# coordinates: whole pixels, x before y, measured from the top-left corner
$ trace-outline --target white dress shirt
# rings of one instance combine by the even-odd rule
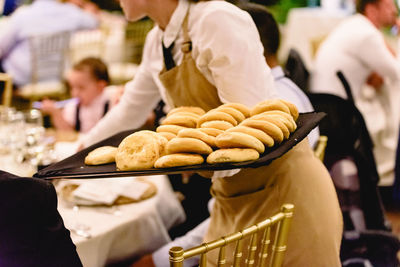
[[[166,48],[175,41],[173,52],[174,60],[178,66],[181,62],[183,55],[180,49],[183,39],[181,27],[189,6],[190,10],[188,23],[189,33],[192,43],[192,55],[199,70],[211,84],[216,86],[221,102],[237,102],[245,104],[251,107],[262,100],[274,97],[275,93],[272,76],[263,56],[263,48],[255,25],[249,14],[233,5],[224,1],[207,1],[191,4],[186,0],[180,0],[164,32],[156,25],[147,36],[144,48],[142,62],[134,79],[126,85],[124,94],[120,102],[83,140],[85,145],[90,145],[120,131],[140,127],[144,122],[149,114],[161,98],[168,104],[165,94],[165,89],[159,78],[159,74],[164,66],[161,42],[163,39]]]
[[[0,60],[5,71],[13,76],[14,83],[20,86],[29,83],[31,79],[31,60],[29,44],[29,38],[36,35],[51,34],[66,31],[74,31],[82,29],[95,29],[98,25],[98,21],[96,17],[86,12],[72,4],[62,3],[55,0],[35,0],[31,5],[18,8],[10,17],[7,21],[7,24],[0,33]]]
[[[355,100],[359,98],[368,76],[374,71],[390,82],[394,82],[400,80],[400,63],[389,51],[385,43],[382,33],[364,16],[360,14],[356,14],[345,20],[336,28],[333,31],[321,45],[316,55],[314,70],[311,76],[311,90],[315,92],[321,92],[334,94],[342,97],[347,98],[344,88],[336,74],[337,71],[341,70],[349,83]]]

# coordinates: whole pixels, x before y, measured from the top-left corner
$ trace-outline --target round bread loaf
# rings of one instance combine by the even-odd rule
[[[214,120],[212,121],[207,121],[201,124],[200,127],[203,128],[213,128],[218,129],[224,131],[230,128],[234,127],[234,125],[226,121],[220,120]]]
[[[280,143],[283,141],[284,137],[282,130],[279,127],[272,123],[267,121],[261,120],[257,120],[250,118],[248,118],[241,123],[240,126],[246,126],[264,131],[267,134],[273,138],[276,143]]]
[[[154,162],[159,158],[162,153],[160,146],[161,138],[165,139],[164,137],[160,136],[155,133],[151,131],[143,130],[134,133],[124,138],[120,144],[119,144],[115,158],[117,169],[122,171],[135,170],[140,170],[152,168],[154,166]]]
[[[186,128],[186,127],[175,125],[161,125],[157,127],[156,131],[157,133],[166,132],[172,133],[176,135],[177,135],[179,131]]]
[[[201,164],[204,162],[204,158],[200,155],[196,154],[182,153],[178,153],[174,154],[166,155],[162,157],[161,157],[155,162],[154,167],[157,168],[166,168],[182,166],[193,165]]]
[[[251,148],[256,150],[260,153],[263,153],[265,150],[264,144],[259,140],[255,137],[245,133],[239,132],[225,132],[216,137],[216,143],[217,147],[222,148]]]
[[[295,121],[297,121],[298,117],[299,117],[299,113],[297,107],[292,103],[286,100],[282,99],[280,99],[280,101],[287,105],[290,111],[290,113]]]
[[[292,124],[287,126],[289,127],[291,132],[295,131],[297,127],[297,125],[291,114],[289,114],[285,112],[278,110],[271,110],[273,111],[268,111],[258,114],[252,117],[267,115],[275,115],[284,117]]]
[[[85,164],[90,165],[98,165],[110,163],[115,161],[115,155],[117,151],[117,147],[109,146],[103,146],[95,149],[88,153],[84,160]]]
[[[224,132],[224,130],[222,130],[214,128],[209,128],[203,127],[201,128],[197,128],[198,130],[203,132],[214,137],[215,137]]]
[[[169,154],[182,153],[192,153],[208,155],[209,154],[213,151],[211,147],[204,142],[198,139],[185,137],[177,137],[170,140],[167,145],[167,153]]]
[[[206,113],[202,108],[193,106],[183,106],[175,108],[174,108],[169,111],[168,114],[169,115],[171,115],[177,112],[189,112],[194,113],[200,115],[202,115]]]
[[[230,148],[226,149],[220,149],[216,150],[207,156],[207,163],[212,164],[220,163],[233,162],[241,162],[245,161],[256,160],[259,158],[259,154],[255,149],[245,148]]]
[[[232,107],[222,106],[219,107],[214,110],[220,111],[226,113],[230,115],[239,123],[245,119],[246,118],[243,114],[243,113],[236,109]]]
[[[237,121],[229,114],[224,112],[215,110],[211,110],[199,118],[197,122],[197,127],[200,127],[204,122],[211,121],[224,121],[228,122],[234,126],[238,125],[237,124]]]
[[[269,117],[268,115],[261,118],[256,118],[256,116],[252,117],[251,118],[251,119],[256,120],[266,121],[272,123],[280,128],[282,132],[285,139],[286,139],[289,137],[290,133],[290,131],[286,125],[278,118],[270,116]]]
[[[269,99],[258,103],[251,111],[251,116],[253,116],[260,113],[272,110],[280,110],[289,114],[291,114],[288,106],[278,99]]]
[[[165,116],[168,117],[175,115],[178,115],[183,116],[181,115],[188,116],[198,119],[201,115],[191,112],[185,111],[177,111],[175,112],[171,114],[169,114],[169,113]]]
[[[177,136],[176,135],[176,134],[169,132],[158,132],[158,134],[166,138],[168,141]]]
[[[193,116],[183,115],[180,113],[176,113],[166,117],[162,122],[161,124],[164,125],[177,125],[190,128],[196,128],[197,123],[198,119]]]
[[[184,137],[195,138],[201,140],[207,144],[212,147],[216,147],[215,141],[215,137],[207,134],[203,132],[198,128],[199,129],[186,129],[180,130],[177,136],[178,137]]]
[[[253,128],[246,126],[240,125],[226,130],[226,132],[239,132],[251,135],[251,136],[255,137],[259,140],[265,145],[269,147],[275,146],[274,145],[274,139],[270,136],[261,130]]]
[[[220,106],[218,107],[229,107],[237,109],[239,111],[247,118],[250,116],[250,111],[251,111],[246,105],[239,103],[227,103]]]

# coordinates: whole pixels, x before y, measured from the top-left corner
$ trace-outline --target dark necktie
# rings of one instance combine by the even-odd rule
[[[163,42],[162,43],[163,53],[164,61],[166,69],[167,70],[169,70],[175,67],[176,66],[172,55],[172,50],[174,46],[174,43],[172,43],[167,49],[165,46]]]

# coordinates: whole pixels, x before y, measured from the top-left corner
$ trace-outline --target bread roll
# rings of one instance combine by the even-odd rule
[[[163,132],[167,132],[172,133],[176,135],[178,134],[178,133],[181,129],[185,129],[186,127],[175,125],[161,125],[157,127],[156,132],[158,133]]]
[[[199,139],[207,144],[212,147],[216,147],[215,141],[215,137],[213,136],[211,136],[203,132],[198,128],[199,129],[186,129],[180,130],[177,136],[178,137],[186,137]]]
[[[291,125],[290,126],[288,124],[288,128],[289,127],[291,132],[295,131],[297,127],[297,125],[294,119],[291,114],[289,114],[285,112],[278,110],[274,110],[272,111],[268,111],[258,114],[252,117],[267,115],[275,115],[284,117],[289,121]]]
[[[299,113],[297,107],[292,103],[283,99],[280,99],[280,101],[287,105],[290,111],[290,113],[295,121],[297,121],[298,117],[299,117]]]
[[[209,128],[203,127],[201,128],[197,128],[198,130],[203,132],[214,137],[215,137],[224,132],[224,130],[222,130],[214,128]]]
[[[165,137],[159,136],[153,132],[145,130],[136,132],[124,138],[120,144],[119,144],[115,158],[117,169],[122,171],[150,169],[154,166],[154,162],[159,158],[162,153],[160,146],[161,140]]]
[[[200,127],[203,128],[213,128],[218,129],[224,131],[230,128],[234,127],[234,125],[226,121],[220,120],[215,120],[213,121],[207,121],[201,124]]]
[[[177,134],[174,134],[170,132],[158,132],[158,134],[166,138],[168,141],[177,136],[175,135]]]
[[[237,121],[229,114],[224,112],[215,110],[211,110],[199,118],[197,122],[197,127],[200,127],[204,122],[211,121],[224,121],[228,122],[234,126],[238,125],[237,124]]]
[[[239,123],[245,119],[246,118],[243,114],[243,113],[236,109],[231,107],[223,106],[221,106],[215,109],[215,110],[224,112],[230,115]]]
[[[182,153],[192,153],[208,155],[209,154],[213,151],[211,147],[204,142],[198,139],[193,138],[181,137],[177,137],[170,140],[167,145],[167,153],[169,154]]]
[[[169,114],[169,113],[165,116],[168,117],[175,115],[178,115],[183,116],[181,115],[188,116],[192,117],[196,119],[197,119],[201,117],[201,115],[191,112],[185,111],[178,111],[176,112],[175,112],[171,114]]]
[[[161,157],[155,162],[154,167],[157,168],[166,168],[182,166],[193,165],[201,164],[204,162],[204,158],[200,155],[196,154],[182,153],[178,153],[174,154],[166,155],[162,157]]]
[[[267,111],[274,110],[280,110],[289,114],[291,114],[288,106],[278,99],[269,99],[258,103],[251,111],[251,116]]]
[[[258,129],[263,131],[274,139],[275,143],[280,143],[283,141],[284,137],[282,130],[277,126],[274,124],[270,122],[261,120],[257,120],[250,118],[248,118],[241,123],[240,126],[247,126],[253,128]]]
[[[261,118],[256,118],[256,116],[251,117],[251,119],[256,120],[266,121],[272,123],[280,128],[282,132],[285,139],[289,138],[290,132],[287,126],[278,118],[272,116],[268,116],[268,115]]]
[[[207,163],[212,164],[218,163],[235,162],[241,162],[245,161],[256,160],[259,158],[259,154],[255,149],[243,148],[230,148],[228,149],[219,149],[211,153],[207,158]]]
[[[239,111],[247,118],[250,116],[250,111],[251,111],[246,105],[239,103],[227,103],[220,106],[221,108],[224,107],[229,107],[237,109]]]
[[[255,137],[268,147],[270,147],[274,146],[274,139],[270,136],[261,130],[245,126],[241,125],[234,127],[227,130],[225,131],[228,132],[239,132],[243,133],[248,134]]]
[[[85,164],[90,165],[98,165],[110,163],[115,161],[115,155],[117,151],[117,147],[109,146],[103,146],[95,149],[88,153],[84,160]]]
[[[202,108],[193,106],[183,106],[175,108],[174,108],[169,111],[168,114],[169,115],[171,115],[177,112],[189,112],[194,113],[200,115],[202,115],[206,113]]]
[[[239,132],[225,132],[216,137],[216,145],[220,148],[251,148],[256,150],[260,153],[263,153],[265,149],[264,144],[259,140],[255,137],[251,136],[251,135]]]
[[[198,119],[193,116],[183,115],[180,113],[176,113],[169,116],[168,116],[163,120],[161,124],[164,125],[177,125],[190,128],[196,128],[197,123]]]

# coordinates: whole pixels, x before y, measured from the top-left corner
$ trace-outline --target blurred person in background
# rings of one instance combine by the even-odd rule
[[[63,107],[56,106],[60,103],[48,99],[42,101],[41,110],[50,115],[53,126],[58,130],[69,131],[75,131],[84,133],[89,131],[108,111],[116,102],[112,97],[114,96],[109,92],[106,89],[110,81],[107,66],[102,60],[98,58],[88,57],[75,64],[69,72],[66,79],[70,90],[70,93],[73,98]]]
[[[62,3],[56,0],[34,0],[33,3],[15,11],[9,18],[6,25],[0,34],[0,71],[12,75],[14,84],[18,87],[26,84],[31,81],[31,57],[29,43],[29,39],[34,36],[52,34],[62,32],[70,32],[87,29],[93,29],[97,28],[99,23],[98,19],[93,13],[87,12],[73,4],[67,3]]]
[[[346,19],[331,32],[321,45],[316,54],[314,70],[311,76],[311,91],[334,94],[344,98],[348,98],[345,88],[336,73],[340,70],[349,84],[355,104],[362,114],[365,120],[374,145],[373,149],[380,178],[379,185],[382,187],[392,187],[394,179],[395,151],[397,144],[400,113],[398,106],[400,99],[400,62],[395,52],[388,44],[381,30],[386,27],[396,26],[398,22],[397,18],[398,12],[394,0],[358,0],[356,3],[357,13]]]

